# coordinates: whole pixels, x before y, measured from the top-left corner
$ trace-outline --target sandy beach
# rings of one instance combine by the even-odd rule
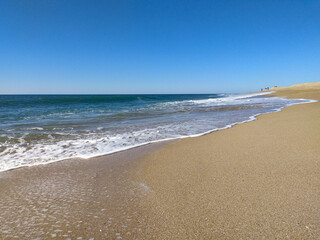
[[[0,239],[245,239],[320,239],[320,122],[320,102],[290,106],[279,112],[271,113],[258,116],[258,120],[238,125],[203,136],[157,144],[153,144],[110,155],[89,159],[80,159],[68,160],[45,165],[17,169],[0,173]],[[274,96],[320,100],[320,82],[275,89]]]

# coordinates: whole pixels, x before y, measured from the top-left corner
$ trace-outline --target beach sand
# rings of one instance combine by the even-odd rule
[[[46,165],[19,169],[0,173],[0,239],[31,239],[35,238],[72,239],[286,239],[320,239],[320,102],[290,106],[279,112],[258,116],[258,120],[238,125],[203,136],[159,144],[153,144],[110,155],[87,160],[68,160]],[[290,98],[303,98],[320,100],[320,83],[312,83],[283,88],[275,88],[274,96],[286,96]]]

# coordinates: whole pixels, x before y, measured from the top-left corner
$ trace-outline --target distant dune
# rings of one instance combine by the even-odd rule
[[[300,90],[309,89],[319,89],[320,87],[320,82],[313,82],[311,83],[306,83],[293,85],[289,87],[274,87],[270,89],[273,90],[277,90],[275,91],[284,90],[291,90],[289,89],[295,90],[302,89]]]

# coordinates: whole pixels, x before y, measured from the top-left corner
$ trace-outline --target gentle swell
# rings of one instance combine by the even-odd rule
[[[12,111],[12,123],[5,112],[0,114],[7,122],[2,121],[0,131],[0,171],[4,171],[25,166],[30,166],[49,163],[71,158],[87,158],[116,152],[151,143],[173,139],[200,136],[218,130],[228,128],[236,124],[254,120],[257,115],[270,112],[279,111],[284,107],[291,106],[295,104],[313,102],[312,100],[297,99],[293,100],[281,98],[268,97],[261,94],[227,95],[221,97],[212,98],[202,99],[200,95],[176,96],[171,97],[165,101],[166,96],[162,95],[143,96],[139,103],[132,103],[138,96],[129,96],[130,101],[123,104],[113,105],[110,111],[103,109],[108,105],[101,106],[100,96],[93,96],[93,102],[97,100],[99,104],[92,104],[88,107],[88,99],[81,99],[81,97],[71,97],[73,103],[78,102],[74,115],[65,110],[69,107],[70,96],[61,97],[59,105],[57,103],[48,117],[42,118],[32,116],[26,120],[21,120],[20,113],[15,113],[12,107],[8,107],[6,112]],[[41,100],[42,96],[32,96],[24,105],[32,104],[35,97]],[[28,111],[41,112],[43,108],[33,106]],[[112,96],[113,99],[124,99],[128,96]],[[7,99],[6,102],[18,101],[14,96],[13,100]],[[26,107],[21,107],[20,112],[26,111]],[[45,101],[51,101],[49,96]],[[67,106],[62,107],[61,103]]]

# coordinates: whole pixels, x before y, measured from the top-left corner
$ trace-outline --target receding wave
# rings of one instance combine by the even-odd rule
[[[209,108],[211,107],[206,108],[202,108],[195,110],[198,112],[210,112],[227,111],[235,111],[239,110],[254,109],[264,108],[266,106],[257,105],[255,106],[233,106],[219,107]]]
[[[164,95],[62,95],[0,96],[0,171],[26,166],[48,163],[70,158],[86,158],[115,152],[153,142],[192,136],[198,136],[219,129],[229,127],[237,123],[253,120],[255,116],[263,113],[277,111],[284,107],[300,103],[305,103],[311,101],[300,99],[295,100],[271,97],[259,94],[233,95],[228,94]]]

